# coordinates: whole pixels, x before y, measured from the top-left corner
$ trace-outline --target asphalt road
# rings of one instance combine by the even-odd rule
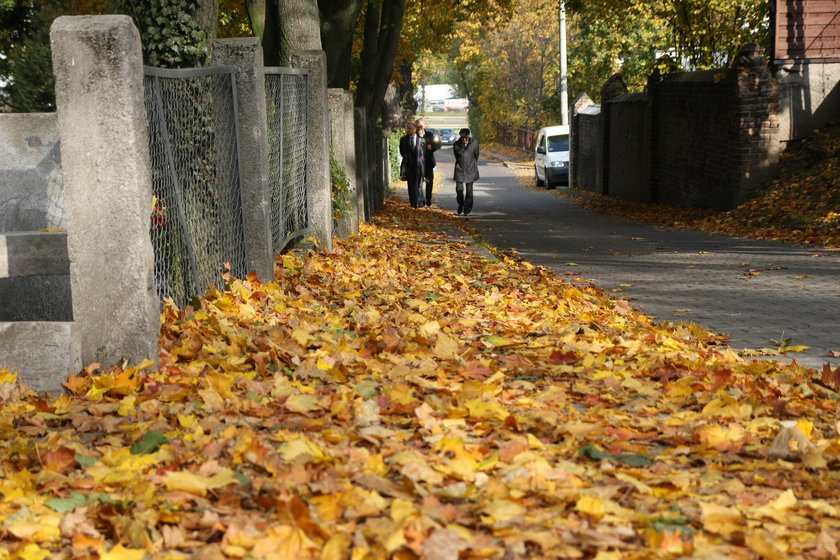
[[[524,187],[509,168],[499,161],[481,157],[480,164],[481,180],[475,184],[475,207],[468,219],[489,243],[501,249],[516,249],[523,258],[564,275],[568,273],[581,277],[661,321],[694,322],[712,331],[730,335],[730,346],[736,350],[775,347],[782,341],[811,347],[804,352],[791,353],[775,359],[792,360],[817,369],[827,362],[840,367],[840,340],[840,251],[738,238],[639,224],[603,215],[581,208],[570,199],[546,190]],[[450,147],[438,151],[434,203],[454,214],[457,207],[452,176],[454,161]]]

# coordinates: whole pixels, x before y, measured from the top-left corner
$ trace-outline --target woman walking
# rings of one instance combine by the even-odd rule
[[[479,175],[477,163],[479,155],[479,148],[478,141],[470,137],[470,131],[467,127],[459,131],[459,139],[453,146],[453,151],[455,158],[454,179],[456,183],[456,197],[458,205],[457,214],[469,215],[473,206],[473,183],[479,179]]]

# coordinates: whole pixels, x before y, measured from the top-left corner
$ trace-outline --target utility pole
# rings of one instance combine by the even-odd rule
[[[564,0],[559,0],[559,24],[560,46],[560,88],[561,111],[561,124],[565,125],[569,125],[568,104],[567,67],[566,36],[565,4]]]

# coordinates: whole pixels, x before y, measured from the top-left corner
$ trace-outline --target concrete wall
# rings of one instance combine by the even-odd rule
[[[824,62],[813,61],[788,63],[776,67],[775,75],[780,87],[780,134],[783,139],[797,139],[805,137],[814,130],[833,120],[840,119],[840,62]]]
[[[62,189],[61,160],[56,115],[52,113],[38,114],[0,114],[0,232],[31,231],[46,228],[66,228],[66,222]]]

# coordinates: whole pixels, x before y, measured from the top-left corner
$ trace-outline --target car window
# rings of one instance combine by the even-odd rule
[[[556,152],[569,151],[569,141],[568,136],[564,135],[560,135],[556,136],[548,136],[548,152]]]
[[[454,134],[454,130],[449,128],[444,128],[440,130],[440,134],[444,135],[445,134]]]

